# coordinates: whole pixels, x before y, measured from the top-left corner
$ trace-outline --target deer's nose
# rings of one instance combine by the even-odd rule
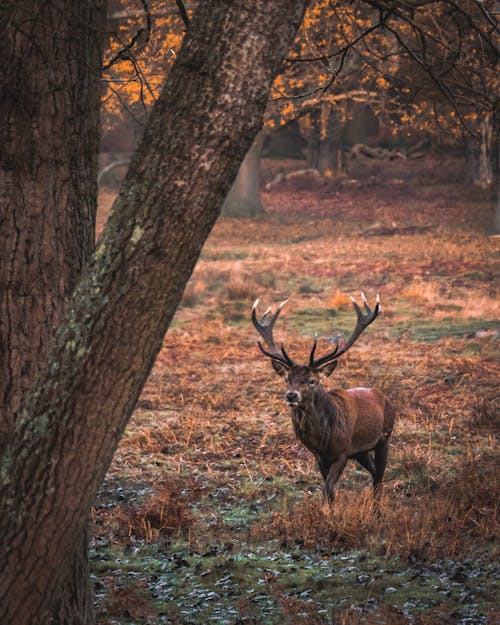
[[[287,391],[285,394],[285,399],[287,403],[291,404],[295,404],[299,403],[301,398],[300,394],[296,391]]]

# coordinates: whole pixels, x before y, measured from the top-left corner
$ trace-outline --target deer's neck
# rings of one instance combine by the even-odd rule
[[[320,455],[331,443],[332,436],[335,436],[335,430],[339,425],[338,410],[336,405],[329,394],[320,387],[309,397],[307,402],[300,406],[295,406],[291,407],[291,411],[292,421],[297,438],[309,449],[314,453]]]

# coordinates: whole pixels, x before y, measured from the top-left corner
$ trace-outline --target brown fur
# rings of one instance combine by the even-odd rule
[[[283,301],[273,315],[268,308],[259,322],[256,315],[257,299],[252,309],[252,322],[270,350],[257,343],[263,354],[270,358],[274,370],[287,381],[285,398],[291,409],[292,422],[297,437],[315,456],[324,479],[326,495],[331,502],[334,497],[333,490],[349,458],[355,459],[372,474],[375,494],[379,489],[386,464],[389,440],[395,419],[395,411],[390,401],[378,389],[358,387],[346,390],[334,390],[327,392],[321,387],[321,380],[331,375],[337,365],[337,359],[348,351],[362,333],[376,318],[381,311],[379,295],[372,310],[362,292],[362,307],[352,299],[357,318],[353,334],[341,345],[335,340],[333,349],[321,357],[315,358],[317,341],[315,337],[307,366],[296,365],[287,354],[283,344],[277,350],[273,337],[274,324],[287,300]]]
[[[355,459],[372,474],[375,492],[379,490],[386,463],[388,443],[395,420],[395,410],[389,399],[379,390],[372,388],[353,388],[346,390],[333,390],[326,392],[320,383],[321,373],[307,367],[294,366],[288,369],[275,368],[277,372],[286,377],[287,391],[285,397],[290,405],[294,399],[299,401],[290,406],[293,426],[297,437],[315,456],[325,482],[326,495],[331,502],[334,497],[333,489],[343,470],[348,459]],[[332,372],[327,370],[326,376]]]

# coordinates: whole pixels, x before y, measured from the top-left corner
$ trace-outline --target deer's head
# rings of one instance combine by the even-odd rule
[[[267,345],[268,350],[258,341],[259,347],[263,354],[269,358],[275,371],[286,380],[287,390],[285,394],[285,399],[290,406],[298,406],[307,404],[316,391],[322,379],[331,375],[337,365],[337,359],[342,355],[347,352],[361,334],[378,315],[381,309],[378,294],[373,311],[369,306],[365,297],[362,292],[363,311],[353,298],[351,298],[357,317],[357,322],[351,337],[340,347],[339,339],[335,339],[335,348],[319,358],[315,357],[317,345],[317,338],[315,337],[309,357],[308,365],[301,365],[295,364],[286,351],[283,344],[277,349],[273,337],[273,330],[274,324],[287,300],[281,303],[276,311],[272,314],[269,307],[258,321],[256,311],[259,299],[254,304],[252,310],[252,320],[255,327]]]

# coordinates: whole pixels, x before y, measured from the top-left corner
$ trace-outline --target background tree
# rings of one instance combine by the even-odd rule
[[[468,169],[478,186],[491,186],[497,132],[493,129],[499,91],[497,74],[498,33],[493,1],[481,2],[471,0],[458,4],[451,0],[434,0],[429,3],[363,0],[348,3],[343,0],[316,1],[311,4],[281,72],[276,79],[267,113],[266,134],[295,120],[304,139],[307,166],[318,169],[324,176],[342,173],[346,166],[346,146],[365,141],[367,129],[375,129],[374,120],[378,119],[382,137],[402,146],[425,138],[452,145],[466,144],[471,163]],[[151,103],[174,57],[184,25],[177,13],[157,2],[140,9],[125,0],[114,4],[113,20],[114,30],[109,44],[108,63],[113,62],[104,101],[105,117],[110,134],[112,120],[128,118],[141,127],[147,106]],[[242,173],[225,207],[226,214],[247,216],[261,212],[262,208],[258,192],[258,144],[242,167]],[[123,41],[131,41],[133,45],[123,47]]]
[[[264,131],[261,131],[248,151],[241,165],[235,181],[224,202],[222,210],[223,215],[229,217],[256,217],[265,213],[262,205],[260,191],[260,160],[265,136]]]
[[[155,100],[159,97],[163,84],[179,50],[186,27],[175,3],[166,3],[156,0],[151,2],[127,0],[113,0],[109,2],[107,37],[105,42],[104,73],[104,88],[102,92],[102,108],[103,146],[112,150],[115,146],[122,149],[128,143],[130,148],[135,147],[147,121],[147,114]],[[129,134],[130,138],[123,140],[122,134]]]
[[[2,91],[7,95],[1,117],[3,146],[0,176],[2,191],[2,255],[1,366],[4,442],[0,470],[0,617],[4,625],[45,623],[61,595],[61,587],[79,542],[89,509],[152,364],[193,267],[243,157],[260,126],[271,83],[303,14],[305,1],[203,3],[197,12],[162,93],[154,107],[138,150],[97,249],[69,301],[67,297],[75,283],[88,251],[82,252],[81,236],[91,248],[96,200],[97,121],[104,6],[102,2],[33,2],[11,4],[3,16],[2,50],[9,61],[2,76]],[[83,615],[65,614],[66,622],[92,622],[91,609]],[[64,212],[72,221],[68,235],[60,240]],[[38,285],[57,286],[56,295],[38,289]],[[59,264],[53,264],[56,249],[62,255]],[[40,300],[50,313],[39,313]],[[30,266],[37,254],[42,261]],[[49,352],[53,329],[58,327]]]
[[[293,117],[302,118],[306,133],[320,146],[323,138],[339,136],[339,131],[333,131],[332,118],[342,125],[360,102],[367,104],[384,125],[390,125],[395,134],[409,130],[437,134],[441,129],[457,138],[463,134],[464,126],[474,131],[475,119],[488,120],[498,107],[499,88],[497,67],[499,48],[498,30],[493,2],[478,2],[471,0],[458,4],[450,0],[440,0],[426,3],[364,0],[348,3],[338,0],[313,4],[304,21],[302,38],[297,38],[287,60],[289,67],[275,81],[274,123],[285,123]]]

